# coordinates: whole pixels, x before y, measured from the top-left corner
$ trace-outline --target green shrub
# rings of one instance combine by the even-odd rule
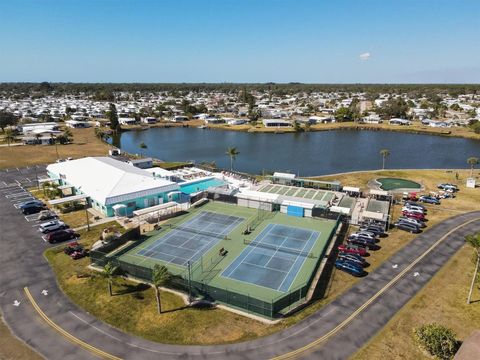
[[[419,343],[420,347],[427,351],[431,355],[442,360],[448,360],[453,358],[459,347],[459,343],[456,339],[456,334],[450,329],[438,324],[433,323],[424,325],[418,328],[414,329],[414,335],[417,342]]]

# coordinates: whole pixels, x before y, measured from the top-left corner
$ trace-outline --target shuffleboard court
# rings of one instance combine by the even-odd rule
[[[146,247],[138,251],[137,255],[162,261],[182,266],[187,266],[188,261],[194,262],[221,240],[245,219],[244,218],[207,211],[203,211],[193,218],[178,226]]]
[[[240,254],[223,272],[221,276],[232,279],[268,288],[287,293],[302,266],[306,258],[313,256],[310,252],[320,234],[319,232],[311,230],[278,224],[269,224]]]

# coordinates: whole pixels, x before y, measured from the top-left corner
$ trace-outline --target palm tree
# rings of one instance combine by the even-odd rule
[[[476,233],[475,235],[467,235],[465,238],[466,242],[475,249],[476,253],[476,265],[471,284],[468,296],[467,303],[469,305],[471,301],[471,297],[478,272],[479,265],[480,259],[480,233]]]
[[[152,276],[152,280],[154,287],[156,296],[157,304],[157,310],[160,315],[162,313],[161,304],[161,300],[159,287],[165,286],[171,279],[171,274],[166,267],[162,265],[156,264],[153,269]]]
[[[479,163],[479,159],[476,157],[470,157],[467,159],[467,163],[471,166],[470,177],[474,176],[473,175],[474,166],[478,164]]]
[[[233,171],[233,163],[236,158],[237,155],[239,155],[239,153],[236,148],[237,147],[229,147],[226,152],[226,155],[230,157],[231,168],[230,166],[231,171]]]
[[[16,140],[16,136],[14,134],[12,130],[8,129],[6,130],[5,131],[5,137],[4,137],[8,144],[9,147],[11,143],[12,142]]]
[[[67,128],[64,132],[63,134],[65,138],[66,142],[70,142],[72,137],[73,137],[73,134],[70,129]]]
[[[108,262],[105,266],[103,270],[102,275],[106,280],[107,278],[109,295],[111,296],[113,295],[112,288],[112,284],[113,280],[116,275],[118,268],[119,267],[115,266],[110,262]]]
[[[387,158],[390,154],[390,151],[387,149],[383,149],[379,151],[382,156],[382,170],[386,169],[385,168],[385,164],[386,156]]]

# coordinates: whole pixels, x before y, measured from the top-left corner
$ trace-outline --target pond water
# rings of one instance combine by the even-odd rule
[[[204,161],[215,162],[218,167],[230,168],[230,158],[225,154],[228,147],[236,147],[240,153],[234,162],[234,168],[240,171],[260,174],[264,171],[278,171],[291,172],[301,176],[310,176],[361,170],[374,170],[382,167],[381,149],[388,149],[391,153],[386,160],[386,168],[428,168],[432,169],[467,168],[466,158],[473,156],[480,157],[480,141],[468,139],[383,131],[365,131],[343,130],[301,133],[272,134],[268,133],[253,133],[176,127],[178,128],[153,128],[142,131],[130,131],[120,134],[112,143],[125,151],[152,157],[167,161],[182,161],[193,160],[198,163]],[[142,141],[147,145],[147,149],[139,148]]]

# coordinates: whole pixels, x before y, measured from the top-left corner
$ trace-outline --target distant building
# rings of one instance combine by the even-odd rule
[[[65,122],[66,126],[72,128],[86,128],[90,127],[90,124],[86,121],[72,120],[68,120],[66,121]]]
[[[287,120],[277,119],[264,119],[262,122],[265,127],[291,127],[292,125],[291,121]]]
[[[392,125],[410,125],[413,123],[409,120],[400,118],[393,118],[389,120],[389,124]]]
[[[119,116],[118,121],[121,125],[135,125],[137,122],[138,121],[134,118],[128,117],[120,117]]]
[[[146,124],[153,124],[157,123],[157,118],[153,117],[144,117],[143,119],[142,117],[142,122]]]
[[[179,115],[175,116],[172,119],[173,122],[182,122],[187,121],[190,119],[187,116]]]

